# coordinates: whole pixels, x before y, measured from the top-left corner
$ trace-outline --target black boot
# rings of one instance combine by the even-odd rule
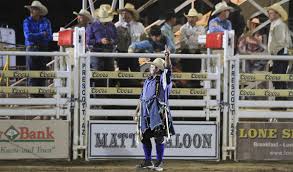
[[[156,171],[163,171],[163,161],[157,161],[155,164],[153,169]]]
[[[148,169],[153,169],[154,166],[151,160],[143,160],[143,162],[135,167],[139,168]]]

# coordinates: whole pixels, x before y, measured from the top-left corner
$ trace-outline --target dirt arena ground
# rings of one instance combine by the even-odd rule
[[[132,160],[126,161],[127,160],[99,161],[85,162],[75,161],[69,162],[61,161],[41,161],[39,162],[35,161],[0,161],[0,172],[132,172],[143,171],[147,172],[152,170],[137,170],[134,166],[140,161],[136,160]],[[164,165],[165,167],[164,171],[169,172],[293,172],[293,162],[254,162],[256,163],[248,162],[243,162],[239,163],[233,162],[206,162],[190,161],[167,160]]]

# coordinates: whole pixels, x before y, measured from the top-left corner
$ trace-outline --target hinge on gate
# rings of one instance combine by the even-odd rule
[[[82,36],[80,34],[78,37],[78,42],[81,43],[82,43]]]
[[[221,111],[222,112],[225,106],[229,107],[229,103],[227,102],[221,101],[218,103]]]

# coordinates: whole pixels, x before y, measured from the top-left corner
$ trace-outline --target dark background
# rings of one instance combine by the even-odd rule
[[[29,11],[23,6],[27,5],[31,5],[32,0],[0,0],[0,25],[6,27],[6,24],[9,28],[13,28],[16,32],[17,44],[23,44],[24,40],[22,26],[23,20],[29,15]],[[66,25],[76,17],[76,16],[71,13],[74,11],[80,11],[82,4],[82,0],[38,0],[42,3],[47,7],[49,12],[46,17],[51,21],[52,25],[53,32],[59,31],[59,28]],[[141,13],[141,18],[144,19],[147,15],[149,20],[144,20],[148,22],[148,24],[162,16],[163,12],[173,8],[185,1],[186,0],[160,0],[155,4],[148,8],[147,13],[145,12]],[[146,0],[125,0],[125,3],[128,2],[135,4],[136,8],[148,1]],[[111,4],[113,0],[98,0],[95,4],[95,9],[102,3],[107,3]],[[208,8],[205,4],[199,1],[197,5],[196,4],[197,8]],[[183,10],[181,11],[181,15],[184,11],[186,14],[190,6],[188,6]],[[208,9],[204,10],[198,10],[201,12],[207,11]],[[118,8],[118,2],[117,5]]]
[[[16,42],[19,44],[23,44],[24,40],[22,28],[22,24],[25,17],[29,16],[29,11],[23,6],[31,4],[32,0],[0,0],[0,26],[8,26],[9,28],[13,28],[16,32]],[[66,25],[76,17],[71,13],[74,11],[79,11],[81,8],[82,0],[40,0],[48,9],[49,12],[47,16],[51,21],[52,25],[53,32],[58,32],[59,28]],[[180,4],[186,0],[160,0],[150,7],[145,11],[141,13],[141,18],[145,23],[146,25],[156,20],[163,15],[163,12],[169,9],[173,9]],[[196,9],[201,13],[209,12],[207,11],[211,9],[204,3],[200,0],[196,0]],[[125,0],[125,3],[128,2],[135,4],[136,8],[148,1],[146,0]],[[289,25],[292,26],[293,6],[293,0],[290,0],[290,11],[289,15],[291,19],[289,21]],[[95,4],[95,9],[102,3],[107,3],[111,4],[113,0],[98,0]],[[184,18],[182,13],[187,13],[191,6],[188,6],[181,11],[178,16]],[[221,1],[222,0],[210,0],[214,3]]]

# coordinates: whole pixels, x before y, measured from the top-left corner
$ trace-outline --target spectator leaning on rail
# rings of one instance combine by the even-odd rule
[[[30,16],[25,19],[23,23],[23,28],[25,40],[26,51],[48,51],[49,43],[52,39],[52,33],[51,24],[49,20],[45,17],[44,16],[48,14],[48,11],[46,7],[38,1],[33,1],[31,5],[28,5],[24,7],[30,10]],[[28,56],[27,59],[27,66],[29,70],[45,70],[47,69],[46,65],[50,60],[50,58],[46,57],[42,57]],[[45,86],[46,84],[46,80],[44,79],[38,79],[34,78],[29,80],[29,85],[32,86]],[[33,95],[31,96],[37,97],[41,96],[39,95]]]
[[[116,28],[112,22],[115,13],[109,4],[102,4],[94,13],[98,20],[90,25],[86,28],[86,42],[89,50],[93,52],[113,52],[115,48],[117,41],[117,32]],[[92,57],[91,60],[91,68],[95,70],[115,71],[114,70],[114,59],[111,57]],[[96,83],[93,85],[97,86],[97,82],[93,82]],[[104,84],[106,84],[102,82],[98,83]]]
[[[78,13],[74,11],[73,14],[77,16],[77,20],[78,24],[75,26],[73,27],[84,27],[86,28],[89,24],[93,22],[93,18],[89,11],[85,10],[86,9],[82,9],[78,12],[80,13]]]
[[[204,27],[196,25],[196,22],[201,19],[202,15],[202,14],[197,12],[194,8],[193,8],[189,10],[188,14],[184,14],[187,19],[187,23],[183,25],[180,29],[180,42],[182,51],[182,54],[200,54],[200,46],[198,42],[198,36],[200,35],[204,35],[206,31]],[[201,68],[201,60],[199,59],[183,59],[181,60],[182,70],[184,72],[200,72]],[[197,87],[201,84],[200,83],[199,81],[191,81],[190,84],[193,88]]]
[[[172,67],[168,49],[166,47],[165,56],[165,60],[160,58],[156,58],[151,64],[150,69],[150,75],[145,81],[143,87],[142,93],[140,97],[140,102],[136,109],[135,118],[139,125],[138,132],[142,134],[141,141],[143,143],[143,147],[145,158],[142,164],[139,165],[138,168],[152,168],[157,171],[163,171],[162,163],[164,154],[164,136],[173,135],[175,134],[174,129],[172,124],[172,120],[168,101],[172,86],[172,82],[171,77]],[[156,144],[157,160],[153,166],[152,159],[152,146],[151,139],[153,136]],[[140,110],[140,114],[138,113]]]
[[[216,15],[218,16],[211,20],[210,19],[209,26],[209,32],[223,32],[226,30],[230,31],[231,29],[232,31],[232,25],[230,21],[228,20],[230,12],[234,9],[233,8],[228,6],[226,2],[221,2],[215,5],[215,11],[213,11],[212,16]]]
[[[266,8],[268,12],[271,23],[268,41],[268,50],[271,55],[288,55],[288,49],[292,44],[290,35],[288,27],[285,23],[286,22],[288,18],[288,14],[280,4],[276,3]],[[273,63],[272,73],[275,74],[285,74],[287,70],[288,65],[288,61],[284,60],[274,60]],[[287,89],[287,83],[285,82],[273,82],[275,89]],[[282,98],[278,98],[279,100]]]
[[[116,27],[118,32],[118,37],[117,50],[120,52],[126,53],[128,50],[128,48],[131,44],[132,43],[141,41],[141,37],[144,33],[144,27],[142,23],[138,22],[139,18],[139,14],[137,10],[135,8],[133,4],[127,3],[123,9],[121,9],[118,11],[121,15],[123,20],[116,23],[115,24]],[[126,70],[137,71],[139,70],[139,66],[138,62],[136,58],[124,58],[118,60],[118,65],[120,70]]]
[[[259,27],[260,22],[259,18],[255,17],[250,19],[247,22],[247,28],[246,30],[241,36],[238,40],[237,49],[238,49],[238,53],[243,54],[251,54],[264,53],[266,47],[264,44],[264,39],[262,34],[258,31],[254,33],[253,32],[258,25]],[[264,70],[266,66],[267,62],[265,61],[257,61],[257,62],[253,60],[246,60],[245,72],[252,72],[262,70]]]
[[[159,26],[155,25],[156,26],[152,26],[150,30],[150,38],[147,40],[132,43],[129,47],[128,52],[132,53],[133,52],[144,52],[151,53],[160,52],[164,51],[166,44],[168,48],[169,47],[173,47],[170,45],[172,44],[170,39],[169,38],[162,35],[161,30]],[[171,53],[175,53],[175,49],[170,49]]]

